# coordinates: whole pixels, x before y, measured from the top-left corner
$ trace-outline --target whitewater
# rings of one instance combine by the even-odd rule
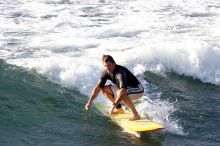
[[[23,67],[29,71],[32,70],[45,77],[51,82],[66,88],[76,90],[85,95],[89,96],[100,75],[102,69],[101,56],[104,54],[109,54],[113,56],[118,64],[124,65],[134,73],[144,85],[145,91],[145,95],[136,107],[143,117],[147,114],[155,120],[166,125],[166,130],[179,135],[187,135],[178,120],[170,117],[179,108],[174,105],[179,101],[174,102],[160,99],[161,93],[157,88],[155,92],[149,91],[149,84],[145,79],[144,72],[151,72],[166,78],[167,73],[174,73],[199,80],[204,83],[209,83],[219,87],[220,83],[220,2],[215,0],[125,0],[26,0],[5,0],[0,2],[0,58],[10,64]]]

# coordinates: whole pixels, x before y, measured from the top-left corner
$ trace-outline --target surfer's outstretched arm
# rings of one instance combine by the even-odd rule
[[[92,102],[98,95],[102,88],[98,87],[100,86],[95,86],[95,87],[92,92],[88,101],[85,106],[85,109],[88,111],[91,107]]]

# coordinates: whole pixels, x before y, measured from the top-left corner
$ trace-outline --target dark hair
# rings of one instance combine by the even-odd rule
[[[109,62],[110,60],[111,63],[115,63],[116,65],[116,63],[112,56],[108,55],[103,55],[102,57],[102,61],[105,62]]]

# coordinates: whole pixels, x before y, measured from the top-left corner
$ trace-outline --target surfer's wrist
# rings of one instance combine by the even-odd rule
[[[116,104],[117,103],[113,102],[113,106],[116,106]]]

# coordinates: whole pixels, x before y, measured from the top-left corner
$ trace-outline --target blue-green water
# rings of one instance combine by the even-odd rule
[[[124,145],[175,146],[183,146],[187,145],[196,146],[219,146],[220,133],[218,129],[220,121],[220,102],[219,100],[220,90],[219,86],[201,83],[202,82],[174,74],[170,74],[165,78],[150,72],[145,72],[145,78],[150,84],[149,89],[156,90],[162,92],[161,99],[165,99],[175,103],[178,108],[170,117],[178,120],[183,129],[183,135],[173,133],[166,130],[145,134],[142,134],[138,137],[125,132],[117,126],[110,122],[109,119],[101,115],[96,108],[92,108],[90,113],[84,112],[84,105],[88,97],[76,91],[64,88],[58,85],[51,83],[34,71],[27,71],[22,68],[10,65],[2,61],[0,63],[0,145],[110,145]]]

